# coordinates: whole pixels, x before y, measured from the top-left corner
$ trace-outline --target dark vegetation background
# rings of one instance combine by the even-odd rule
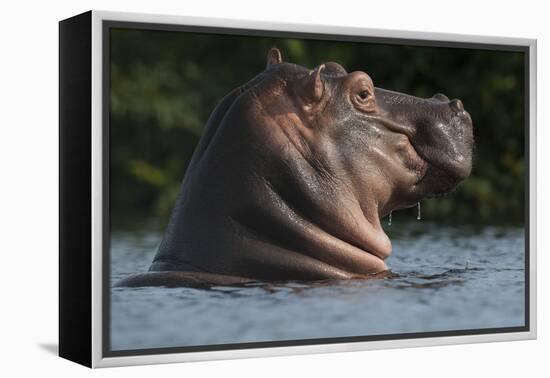
[[[114,225],[129,222],[133,224],[151,220],[162,226],[167,221],[187,166],[206,120],[219,99],[263,70],[268,49],[276,45],[282,52],[284,60],[312,68],[323,62],[336,60],[350,72],[360,70],[367,72],[377,86],[422,97],[429,97],[439,92],[462,100],[473,118],[476,143],[473,174],[449,196],[422,201],[423,219],[459,223],[522,224],[524,212],[524,62],[522,53],[466,49],[425,47],[223,35],[115,29],[111,35],[111,206]]]

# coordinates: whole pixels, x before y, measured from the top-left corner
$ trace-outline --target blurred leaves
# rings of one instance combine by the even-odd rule
[[[183,176],[203,127],[216,102],[232,89],[242,84],[265,68],[265,54],[272,45],[281,48],[284,60],[311,67],[330,60],[342,64],[349,72],[360,70],[368,72],[377,86],[424,97],[440,92],[452,98],[461,98],[474,120],[476,144],[473,174],[448,197],[425,200],[423,204],[423,218],[460,222],[519,223],[523,221],[524,207],[524,63],[522,54],[513,52],[340,42],[172,32],[114,29],[111,35],[111,199],[113,217],[119,218],[156,216],[165,221],[171,211]]]

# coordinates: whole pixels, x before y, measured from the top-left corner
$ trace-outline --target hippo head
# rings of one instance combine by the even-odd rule
[[[249,82],[233,91],[222,100],[212,115],[185,177],[183,188],[152,270],[172,269],[178,265],[190,270],[263,279],[316,279],[361,277],[387,269],[384,260],[391,253],[391,244],[380,224],[380,219],[396,209],[410,207],[425,197],[443,194],[451,190],[470,173],[472,165],[473,130],[471,119],[460,100],[452,100],[441,94],[425,99],[374,87],[368,74],[360,71],[349,73],[339,64],[331,62],[322,64],[311,70],[295,64],[283,62],[279,50],[273,48],[268,54],[266,69]]]
[[[322,64],[311,71],[293,64],[283,63],[278,49],[272,49],[268,55],[267,71],[274,80],[263,84],[262,90],[254,90],[262,107],[269,110],[272,117],[279,118],[279,124],[288,127],[290,122],[297,138],[294,147],[302,148],[301,153],[306,160],[318,165],[329,178],[343,183],[354,191],[362,206],[377,209],[377,215],[381,217],[396,209],[412,206],[425,197],[447,193],[471,173],[472,162],[473,130],[471,118],[459,99],[451,100],[441,93],[426,99],[374,87],[373,82],[367,73],[359,71],[349,73],[338,63],[331,62]],[[288,101],[295,106],[290,111]]]

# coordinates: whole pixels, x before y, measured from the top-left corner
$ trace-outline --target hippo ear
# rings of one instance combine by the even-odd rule
[[[321,72],[325,67],[324,63],[315,69],[306,77],[305,82],[305,90],[306,96],[310,98],[314,102],[320,101],[322,98],[324,90],[324,84],[321,77]]]
[[[266,68],[270,68],[273,65],[282,63],[282,58],[280,50],[274,47],[269,50],[269,51],[267,55],[267,61]]]

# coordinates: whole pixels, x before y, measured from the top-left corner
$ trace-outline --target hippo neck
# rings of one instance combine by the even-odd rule
[[[295,279],[345,279],[355,277],[364,277],[386,270],[383,259],[391,246],[379,223],[369,221],[357,201],[343,189],[315,187],[307,180],[308,174],[299,175],[287,166],[286,170],[280,167],[267,171],[257,170],[253,173],[238,172],[238,176],[223,186],[225,197],[221,191],[215,196],[204,198],[206,188],[198,177],[190,177],[180,197],[163,242],[151,270],[188,270],[222,274],[230,274],[262,280]],[[188,217],[183,214],[201,214],[201,217]],[[371,213],[377,213],[377,208],[371,208]],[[377,214],[372,214],[377,221]]]
[[[382,271],[387,269],[383,261],[389,253],[389,240],[382,229],[378,220],[377,209],[373,209],[375,223],[368,221],[359,203],[351,196],[346,196],[345,190],[339,193],[334,191],[333,196],[324,193],[331,198],[317,198],[315,189],[312,193],[300,191],[305,183],[290,185],[289,180],[272,180],[267,177],[258,178],[257,190],[262,190],[261,200],[236,209],[231,215],[232,220],[241,227],[247,237],[259,239],[288,251],[315,259],[341,271],[342,275],[355,276],[364,276]]]

